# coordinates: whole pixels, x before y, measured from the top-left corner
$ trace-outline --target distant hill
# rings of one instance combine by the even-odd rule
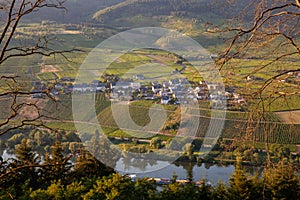
[[[223,40],[207,32],[210,27],[206,25],[210,23],[214,25],[218,25],[224,23],[227,19],[231,19],[240,13],[245,14],[242,10],[244,8],[250,3],[250,0],[239,0],[233,4],[228,5],[227,1],[213,0],[125,0],[123,1],[99,10],[92,15],[93,22],[126,29],[151,26],[160,27],[177,30],[181,32],[185,33],[193,38],[203,45],[206,48],[210,48],[210,51],[214,52],[218,52],[219,45],[223,44]],[[242,16],[246,19],[248,16]]]
[[[94,13],[93,18],[95,20],[104,23],[114,23],[120,25],[126,21],[130,25],[130,19],[136,21],[131,23],[133,24],[136,23],[137,19],[146,20],[146,23],[151,18],[158,18],[163,21],[162,16],[171,16],[176,17],[187,18],[192,19],[209,20],[209,18],[215,18],[224,19],[232,17],[236,13],[239,11],[238,7],[241,7],[250,0],[245,0],[239,3],[233,7],[229,7],[223,6],[227,3],[225,1],[211,0],[126,0],[100,10]]]
[[[68,0],[65,4],[66,10],[61,9],[59,10],[51,8],[44,8],[37,12],[31,14],[26,17],[26,21],[35,22],[39,22],[43,20],[49,20],[56,21],[59,23],[80,23],[84,22],[89,21],[93,15],[97,11],[121,2],[125,0]]]
[[[94,22],[114,26],[114,25],[121,26],[128,26],[130,27],[144,25],[144,26],[159,25],[155,23],[165,21],[165,17],[174,17],[206,21],[217,19],[224,19],[232,17],[242,7],[251,0],[241,0],[235,5],[231,7],[225,6],[226,1],[212,0],[83,0],[68,0],[65,4],[66,10],[61,9],[59,10],[51,8],[43,8],[41,11],[32,13],[26,17],[26,21],[31,22],[39,22],[43,20],[48,20],[55,21],[59,23],[73,23]]]

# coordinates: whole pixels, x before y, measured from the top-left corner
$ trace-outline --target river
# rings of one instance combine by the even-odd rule
[[[164,168],[157,171],[150,172],[141,174],[137,174],[137,177],[144,177],[144,176],[148,177],[163,178],[167,178],[171,179],[174,173],[178,176],[177,179],[187,179],[188,177],[192,177],[195,182],[204,178],[208,181],[213,184],[215,184],[221,181],[227,183],[231,175],[234,171],[234,166],[232,165],[224,166],[210,165],[206,163],[202,163],[202,165],[195,165],[191,163],[186,163],[180,162],[182,163],[171,164],[168,166]]]
[[[149,172],[143,173],[139,173],[135,174],[137,177],[142,178],[144,177],[165,178],[171,179],[175,173],[177,175],[177,179],[187,179],[188,177],[192,177],[194,181],[198,181],[204,178],[213,185],[216,185],[220,180],[224,183],[228,183],[230,177],[233,173],[235,168],[234,165],[226,165],[228,166],[205,163],[198,164],[194,163],[182,162],[170,163],[162,161],[156,161],[162,163],[158,163],[167,167],[161,169]],[[2,155],[2,158],[5,160],[9,158],[16,157],[12,154],[10,154],[5,150]],[[257,169],[256,167],[244,167],[250,174],[254,174]],[[135,171],[132,168],[131,171]],[[126,174],[121,172],[119,173]]]

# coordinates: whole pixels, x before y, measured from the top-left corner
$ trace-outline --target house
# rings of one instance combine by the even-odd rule
[[[180,84],[180,80],[178,79],[171,79],[173,80],[169,80],[169,84],[173,86],[176,86]]]
[[[295,71],[297,72],[289,72],[288,75],[291,76],[296,77],[294,78],[299,78],[300,76],[300,71]]]
[[[93,85],[97,85],[101,83],[101,81],[99,80],[93,80],[92,83]]]
[[[180,85],[181,84],[189,84],[189,82],[187,78],[179,78]]]
[[[50,94],[53,96],[57,96],[59,94],[57,90],[53,89],[52,89]]]
[[[171,95],[172,94],[172,90],[169,88],[164,88],[160,91],[159,92],[160,97],[161,96],[166,95]]]
[[[208,94],[208,89],[206,85],[201,85],[197,86],[194,90],[194,92],[195,94],[199,92],[207,92]]]
[[[234,93],[236,89],[236,87],[230,86],[225,86],[225,91],[229,93]]]
[[[210,83],[206,84],[209,91],[221,90],[222,88],[223,87],[219,84],[215,83]]]
[[[177,58],[174,62],[174,64],[177,64],[182,65],[183,63],[183,59],[179,59]]]
[[[81,83],[83,84],[75,84],[73,88],[73,91],[76,92],[90,92],[94,91],[94,87],[92,85],[85,83]]]
[[[246,100],[243,98],[239,99],[237,101],[238,104],[243,104],[241,105],[246,104]]]
[[[115,89],[127,89],[131,87],[131,82],[125,81],[118,81],[120,82],[116,82],[114,90]]]
[[[265,79],[251,75],[250,75],[248,76],[247,77],[247,81],[262,81]]]
[[[156,94],[160,92],[163,88],[161,84],[154,84],[152,87],[152,91]]]
[[[300,153],[300,145],[296,145],[296,152],[299,153]]]
[[[140,93],[147,93],[148,90],[149,92],[149,88],[145,86],[142,86],[138,89]]]
[[[145,78],[143,74],[138,74],[134,76],[135,79],[140,80],[144,80]]]
[[[202,87],[203,84],[203,86],[208,84],[206,84],[206,81],[205,81],[199,81],[199,83]]]
[[[173,97],[179,99],[184,99],[186,95],[185,92],[181,91],[178,91],[173,93]]]
[[[208,94],[206,92],[198,91],[200,92],[196,93],[196,98],[199,100],[207,100],[208,98]]]
[[[218,59],[220,57],[216,54],[211,54],[210,57],[212,59]]]
[[[256,80],[256,77],[252,75],[248,75],[250,76],[247,76],[247,81],[249,81]]]
[[[45,98],[46,96],[45,92],[44,94],[42,90],[33,90],[32,93],[31,97],[34,98]]]
[[[203,147],[206,148],[212,148],[214,146],[211,144],[204,144]]]
[[[73,92],[74,86],[75,85],[71,84],[66,87],[68,88],[65,88],[65,93],[69,93]]]
[[[183,85],[176,85],[178,86],[170,87],[169,88],[172,93],[181,92],[188,92],[189,88],[187,88]]]
[[[85,91],[84,87],[80,84],[75,84],[73,88],[73,91],[76,92],[84,92]]]
[[[209,99],[212,100],[219,100],[220,98],[220,96],[218,94],[214,93],[213,93],[209,95]]]
[[[166,81],[165,81],[163,82],[162,83],[163,87],[166,88],[170,87],[170,83]]]
[[[130,86],[131,88],[136,89],[140,89],[141,85],[141,83],[137,82],[132,82]]]
[[[63,85],[59,83],[55,84],[54,88],[57,90],[61,90],[63,87]]]
[[[168,104],[170,100],[171,100],[169,95],[163,95],[161,98],[161,104]]]
[[[226,99],[228,100],[232,98],[233,97],[233,93],[231,92],[226,91],[225,94]]]
[[[283,83],[287,82],[288,79],[287,78],[285,79],[278,79],[278,81],[279,83]]]
[[[98,92],[104,91],[106,87],[106,84],[104,83],[99,82],[96,86],[95,91]]]
[[[115,89],[117,84],[115,83],[117,82],[110,82],[109,85],[109,89],[114,90]]]
[[[241,95],[237,93],[233,93],[232,96],[234,99],[237,99],[241,98]]]
[[[62,76],[61,81],[66,82],[73,82],[76,80],[74,78],[68,77],[63,77]]]
[[[241,96],[238,98],[234,99],[234,102],[241,105],[246,104],[246,100],[242,97]]]

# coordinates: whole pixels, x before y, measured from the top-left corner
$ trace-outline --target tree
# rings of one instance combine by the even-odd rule
[[[129,178],[127,178],[119,174],[114,174],[109,177],[104,177],[100,180],[97,180],[94,189],[92,189],[85,195],[84,195],[83,199],[131,199],[135,197],[139,198],[133,194],[134,189],[134,185]]]
[[[191,160],[193,159],[194,147],[194,145],[190,143],[188,143],[184,145],[182,150],[183,150],[185,155]]]
[[[74,166],[74,176],[79,178],[82,177],[99,177],[106,176],[114,172],[113,169],[110,168],[106,166],[98,160],[87,151],[82,148],[79,155],[76,159],[76,162]]]
[[[205,180],[203,180],[201,185],[200,186],[196,186],[194,182],[190,182],[189,184],[182,185],[184,184],[178,182],[172,183],[163,188],[163,190],[159,193],[158,198],[159,199],[171,200],[175,197],[180,200],[189,199],[193,200],[202,199],[211,199],[212,197],[212,187],[205,182]]]
[[[162,140],[158,137],[155,137],[151,139],[150,144],[151,147],[157,149],[161,148],[162,144]]]
[[[56,181],[60,180],[63,184],[64,183],[69,181],[70,169],[71,171],[72,163],[70,162],[70,158],[74,155],[71,155],[67,156],[63,154],[63,150],[60,142],[57,141],[51,148],[51,155],[47,153],[44,159],[44,163],[42,164],[40,169],[41,179],[40,181],[45,183],[49,185],[52,181],[56,180]]]
[[[29,140],[25,139],[24,138],[21,142],[21,144],[17,144],[15,148],[15,154],[17,158],[17,160],[23,163],[24,164],[35,164],[39,162],[39,159],[37,154],[32,152],[32,148],[29,144]]]
[[[213,192],[213,199],[216,200],[229,200],[227,187],[226,187],[224,183],[220,182],[219,182],[217,186],[215,188]]]
[[[39,158],[37,154],[33,152],[28,140],[24,138],[20,144],[16,145],[15,149],[16,159],[12,159],[9,161],[5,161],[4,163],[0,163],[1,168],[0,169],[0,188],[10,190],[13,196],[18,196],[28,191],[30,187],[35,189],[39,187],[38,180],[38,172],[37,168],[39,167]],[[11,187],[12,189],[8,189]]]
[[[264,196],[269,199],[299,199],[300,197],[300,181],[296,174],[294,169],[292,163],[285,163],[283,159],[277,165],[271,166],[264,170],[263,177],[263,181],[265,189],[264,194],[265,192]]]
[[[48,190],[39,189],[35,191],[33,191],[30,195],[30,199],[38,200],[39,199],[44,199],[48,200],[53,199],[60,200],[58,199],[63,199],[63,186],[60,181],[56,181],[58,182],[52,182],[52,184],[46,189]]]
[[[262,197],[262,187],[261,189],[260,184],[257,180],[256,182],[256,177],[252,178],[249,177],[244,171],[241,166],[241,159],[239,156],[237,159],[237,163],[235,167],[235,170],[229,181],[230,186],[229,186],[228,190],[229,194],[229,199],[235,200],[244,199],[258,199]]]
[[[13,0],[9,1],[0,1],[0,25],[1,29],[0,38],[0,65],[2,65],[9,60],[16,58],[22,58],[35,55],[48,56],[59,54],[66,58],[65,53],[73,52],[77,49],[61,50],[57,50],[52,47],[51,44],[52,39],[46,36],[34,35],[28,40],[18,39],[18,28],[23,19],[33,13],[46,8],[65,9],[63,5],[66,0]],[[50,94],[50,88],[43,88],[42,91],[32,91],[30,86],[25,84],[23,75],[8,74],[10,75],[1,75],[0,78],[1,89],[0,96],[1,103],[6,106],[7,110],[0,113],[3,115],[0,121],[0,135],[4,134],[11,130],[21,128],[28,125],[43,127],[47,127],[43,121],[43,119],[48,118],[42,111],[42,107],[38,104],[38,100],[32,101],[29,100],[30,95],[38,94],[42,93],[50,99],[54,100]],[[29,115],[21,115],[26,110],[33,112]]]

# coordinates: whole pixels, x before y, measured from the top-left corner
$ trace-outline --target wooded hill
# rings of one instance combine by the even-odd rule
[[[81,23],[94,21],[98,23],[123,25],[115,22],[123,22],[124,19],[132,19],[132,24],[134,24],[134,20],[137,16],[141,16],[147,18],[167,16],[184,17],[193,20],[209,20],[209,18],[214,18],[223,19],[230,18],[238,13],[243,7],[249,3],[249,1],[238,1],[235,5],[227,6],[226,2],[215,0],[169,0],[112,0],[108,1],[104,0],[87,0],[83,1],[77,0],[70,0],[65,3],[66,10],[61,9],[57,10],[52,8],[44,8],[42,12],[31,13],[26,19],[27,21],[36,22],[43,20],[52,20],[58,23]],[[144,24],[147,25],[147,19]]]

